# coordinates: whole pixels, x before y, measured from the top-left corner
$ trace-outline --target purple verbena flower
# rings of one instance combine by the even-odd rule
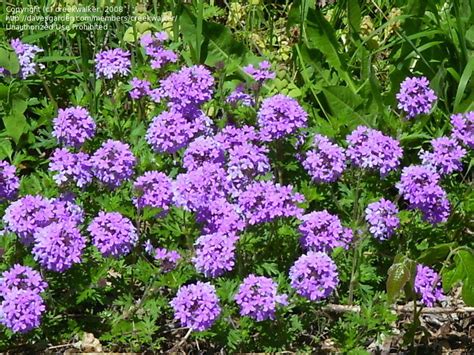
[[[15,289],[3,295],[3,300],[0,306],[0,323],[4,325],[15,333],[26,333],[40,325],[42,316],[45,311],[45,306],[42,297],[36,292],[32,290]]]
[[[41,69],[45,68],[43,64],[36,64],[34,61],[36,54],[43,52],[44,50],[37,46],[24,43],[19,39],[12,39],[10,43],[11,46],[14,50],[18,58],[20,66],[20,70],[19,74],[22,79],[26,79],[28,77],[35,74],[37,72],[37,68]]]
[[[346,137],[349,144],[346,153],[354,166],[365,169],[371,169],[378,170],[383,178],[390,172],[398,168],[403,152],[398,141],[388,136],[383,135],[381,132],[364,126],[360,126]]]
[[[256,81],[261,84],[266,80],[271,79],[275,79],[276,75],[275,72],[271,71],[271,64],[267,61],[263,61],[259,63],[258,67],[251,65],[249,65],[243,68],[243,71],[249,75]]]
[[[102,52],[97,53],[95,58],[96,74],[98,78],[102,77],[110,79],[117,75],[121,76],[125,76],[129,74],[131,65],[130,56],[131,55],[129,51],[125,51],[120,48],[115,48],[115,49],[100,51]]]
[[[181,326],[190,328],[196,331],[202,331],[210,328],[218,318],[221,312],[221,308],[219,302],[214,286],[209,283],[199,282],[183,286],[179,289],[175,298],[170,303],[174,310],[174,318],[180,321]]]
[[[366,218],[369,228],[369,233],[377,239],[382,241],[391,237],[400,224],[400,221],[398,217],[398,207],[392,202],[383,198],[379,199],[381,200],[369,204],[365,210]]]
[[[228,95],[225,102],[235,107],[239,104],[243,106],[251,107],[255,105],[255,101],[252,95],[249,94],[244,92],[244,90],[242,86],[238,86],[237,88]]]
[[[165,273],[169,272],[175,269],[179,260],[181,259],[181,255],[176,251],[172,250],[168,250],[164,248],[156,248],[154,251],[154,259],[158,261],[160,264],[161,271]]]
[[[306,127],[308,115],[299,104],[297,100],[294,99],[281,94],[278,94],[264,99],[259,110],[257,115],[260,137],[261,141],[270,141],[279,139],[289,134],[295,133],[298,128]]]
[[[92,180],[92,166],[89,155],[83,152],[74,153],[65,148],[56,148],[52,154],[48,170],[54,172],[53,179],[60,186],[70,184],[74,184],[81,188],[89,184]]]
[[[327,298],[336,288],[339,282],[338,274],[336,265],[332,259],[326,254],[322,252],[311,252],[311,251],[298,258],[298,259],[291,268],[289,274],[291,282],[291,287],[295,289],[298,294],[312,301],[318,301]]]
[[[2,202],[16,198],[18,191],[20,183],[18,176],[16,176],[16,167],[8,163],[7,161],[1,160],[0,163],[0,202]]]
[[[93,119],[85,108],[77,106],[78,107],[71,107],[64,109],[59,109],[57,117],[53,119],[53,123],[54,129],[52,134],[58,141],[60,143],[70,147],[79,148],[88,140],[94,136],[96,128],[96,125]]]
[[[92,164],[92,170],[96,178],[101,182],[111,188],[116,188],[120,186],[124,180],[127,180],[131,178],[136,161],[135,157],[130,150],[130,145],[121,142],[109,139],[91,156],[90,160]]]
[[[456,114],[451,116],[451,124],[453,128],[452,135],[455,138],[461,143],[470,148],[474,150],[474,111],[472,111],[462,114],[463,113]]]
[[[142,209],[145,207],[155,208],[159,208],[162,212],[166,213],[169,209],[172,203],[173,194],[172,191],[172,180],[165,174],[158,171],[147,171],[144,175],[139,177],[134,184],[134,190],[138,196],[133,200],[137,208]]]
[[[238,206],[246,218],[247,224],[254,225],[269,222],[277,218],[284,217],[300,217],[303,211],[297,204],[304,202],[304,196],[298,193],[294,193],[291,186],[284,186],[268,181],[256,181],[249,185],[245,191],[238,196]]]
[[[151,64],[151,69],[160,69],[166,64],[170,62],[175,62],[178,60],[178,56],[172,50],[166,49],[163,45],[164,42],[168,40],[168,36],[166,32],[161,32],[154,35],[150,33],[146,33],[141,36],[140,41],[145,50],[146,54],[152,57]]]
[[[86,245],[86,241],[74,223],[67,220],[63,222],[54,222],[43,228],[38,229],[34,235],[34,244],[32,252],[35,260],[43,267],[49,270],[59,272],[63,272],[69,269],[76,263],[80,263],[83,250]]]
[[[230,233],[234,233],[242,231],[245,227],[245,222],[239,210],[238,206],[229,202],[224,198],[220,198],[213,201],[209,205],[201,207],[196,214],[196,221],[204,225],[203,230],[204,233],[209,234],[220,232],[225,234]]]
[[[92,244],[97,247],[101,254],[106,257],[111,256],[116,258],[127,254],[131,251],[138,241],[138,237],[137,230],[129,219],[116,212],[106,212],[100,211],[97,217],[94,218],[87,229],[92,237]]]
[[[240,314],[243,316],[248,316],[258,321],[263,321],[269,319],[275,319],[276,306],[279,304],[285,307],[288,303],[286,294],[277,295],[277,291],[278,285],[270,278],[262,276],[257,276],[251,274],[245,278],[239,287],[238,291],[234,298],[240,309]]]
[[[436,271],[424,265],[418,264],[417,267],[414,288],[415,292],[419,294],[422,298],[422,302],[428,307],[433,307],[436,301],[440,301],[444,299],[444,297],[441,286],[441,279]]]
[[[189,145],[184,154],[183,161],[183,167],[189,171],[194,170],[200,167],[205,163],[210,163],[219,165],[223,165],[225,160],[224,151],[219,143],[212,137],[199,137],[192,141]]]
[[[336,181],[342,174],[345,168],[345,156],[343,148],[331,142],[328,138],[321,135],[315,135],[313,142],[313,149],[305,153],[305,158],[302,163],[304,168],[309,174],[314,182],[319,183],[330,183]]]
[[[315,211],[304,215],[300,218],[302,222],[299,227],[299,232],[301,235],[301,243],[304,249],[311,251],[319,251],[329,253],[336,247],[342,247],[347,249],[352,239],[352,230],[343,226],[338,217],[325,210],[321,211]]]
[[[209,234],[200,236],[195,243],[196,256],[191,259],[198,272],[202,273],[207,277],[215,278],[224,274],[224,273],[232,270],[235,264],[235,250],[238,237],[234,234],[226,234],[218,232],[217,233]]]
[[[231,125],[227,125],[217,134],[216,134],[215,138],[221,145],[223,149],[228,150],[240,145],[246,144],[247,143],[256,145],[258,142],[258,134],[253,126],[248,126],[246,125],[240,128]]]
[[[437,98],[433,90],[429,88],[430,83],[426,77],[407,77],[401,84],[399,93],[397,93],[396,97],[398,101],[398,108],[402,110],[406,113],[408,118],[413,118],[421,114],[428,114],[432,108],[434,102]]]
[[[132,89],[130,90],[129,94],[132,99],[137,100],[141,98],[149,95],[151,90],[151,84],[150,82],[146,80],[142,80],[136,77],[135,77],[131,80],[130,84],[132,85]]]
[[[453,172],[462,170],[462,165],[461,160],[467,153],[465,149],[460,146],[454,138],[444,137],[440,137],[430,141],[433,149],[431,152],[421,150],[419,155],[423,165],[431,167],[437,171],[441,175],[447,175]]]
[[[24,266],[19,264],[14,264],[11,268],[3,272],[0,281],[0,294],[3,297],[8,293],[16,289],[19,290],[29,290],[33,291],[38,294],[44,292],[48,285],[43,279],[40,273],[28,266]]]

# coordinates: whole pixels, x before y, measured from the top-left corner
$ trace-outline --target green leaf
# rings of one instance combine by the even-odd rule
[[[454,243],[450,243],[440,244],[435,246],[427,249],[422,253],[418,259],[419,263],[431,265],[438,261],[445,259],[449,253],[457,244],[453,242]]]
[[[386,284],[388,298],[390,302],[394,302],[401,291],[409,280],[411,275],[410,274],[410,268],[405,261],[404,262],[396,263],[391,266],[388,271],[388,276]]]
[[[357,118],[359,122],[355,122],[355,124],[359,123],[364,120],[356,110],[364,101],[364,99],[358,95],[353,93],[348,87],[341,86],[323,87],[323,92],[326,98],[332,114],[337,119],[339,124],[345,124],[345,121],[351,121],[355,118]]]
[[[470,59],[463,72],[460,79],[457,90],[454,103],[454,110],[456,113],[459,109],[459,105],[465,93],[465,90],[468,83],[471,79],[474,71],[474,57],[473,55]]]
[[[22,134],[26,132],[28,127],[28,124],[25,117],[23,113],[14,113],[4,117],[3,120],[5,126],[6,132],[14,141],[17,145],[19,141]]]
[[[7,158],[11,159],[11,158],[13,151],[12,145],[10,141],[7,139],[2,139],[0,142],[0,160]]]
[[[348,0],[347,5],[349,23],[351,26],[353,31],[358,32],[359,32],[361,20],[361,11],[358,0]]]
[[[473,275],[471,275],[466,278],[463,283],[462,294],[463,301],[465,302],[467,306],[474,306],[474,277],[471,276]]]
[[[9,51],[5,49],[1,48],[0,49],[0,67],[3,67],[8,70],[11,74],[15,74],[19,72],[19,68],[20,69],[17,55],[12,51]]]

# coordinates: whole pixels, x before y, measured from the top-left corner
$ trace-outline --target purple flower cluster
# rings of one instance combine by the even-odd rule
[[[200,236],[195,243],[196,256],[192,260],[195,267],[198,272],[202,273],[207,277],[215,278],[222,275],[226,272],[232,270],[235,264],[235,250],[238,237],[234,234],[226,234],[218,232],[217,233],[209,234]]]
[[[247,187],[247,189],[240,194],[238,198],[238,205],[245,217],[248,224],[253,225],[269,222],[280,217],[300,217],[303,211],[297,204],[304,202],[304,196],[298,193],[294,193],[291,186],[284,186],[268,181],[255,181]]]
[[[455,139],[447,137],[439,137],[431,141],[433,152],[420,151],[420,158],[423,165],[431,167],[441,175],[447,175],[453,173],[453,172],[462,170],[462,165],[461,160],[467,153],[465,149],[461,147]]]
[[[437,98],[433,90],[429,88],[430,83],[426,77],[407,77],[401,84],[400,90],[396,97],[398,101],[398,108],[402,110],[406,113],[408,118],[413,118],[421,114],[428,114]]]
[[[245,222],[241,214],[240,214],[238,206],[229,202],[224,198],[218,198],[208,205],[209,206],[201,207],[197,212],[196,217],[196,221],[204,225],[203,230],[204,233],[209,234],[220,232],[225,234],[230,233],[234,233],[242,231],[245,227]]]
[[[53,152],[49,166],[49,171],[54,172],[53,180],[60,186],[72,183],[81,188],[89,184],[92,180],[92,165],[88,154],[82,152],[74,153],[65,148],[58,148]]]
[[[278,94],[267,98],[263,101],[257,115],[260,137],[261,141],[270,141],[279,139],[289,134],[295,133],[297,129],[301,128],[306,126],[308,115],[295,99],[286,96],[281,94]]]
[[[162,272],[167,273],[175,269],[178,263],[181,258],[179,252],[172,250],[168,250],[165,248],[156,248],[152,245],[150,240],[148,240],[144,243],[145,251],[159,263]]]
[[[226,177],[226,173],[224,169],[218,165],[214,164],[206,163],[202,167],[177,176],[174,185],[174,200],[177,206],[182,207],[188,210],[195,212],[207,206],[213,201],[226,197],[229,190],[229,184]]]
[[[352,239],[352,229],[342,226],[341,222],[337,216],[330,214],[327,210],[315,211],[304,215],[300,218],[302,222],[298,229],[301,236],[301,244],[305,250],[325,252],[329,253],[333,248],[340,247],[347,248]]]
[[[397,169],[403,156],[403,152],[398,141],[390,137],[384,135],[379,131],[364,126],[360,126],[345,138],[349,144],[346,153],[353,165],[362,168],[379,170],[381,176],[383,177],[393,170]]]
[[[450,205],[445,191],[438,184],[440,176],[429,167],[412,165],[403,169],[400,182],[396,185],[400,193],[409,203],[410,209],[419,209],[423,215],[423,219],[433,224],[445,222],[449,216],[450,212]]]
[[[381,200],[369,204],[365,210],[366,216],[366,220],[369,226],[369,232],[377,239],[382,241],[391,237],[400,224],[400,221],[398,217],[398,207],[392,202],[383,198],[379,199]]]
[[[234,297],[235,301],[240,307],[240,314],[243,316],[248,316],[258,321],[263,321],[269,319],[275,319],[276,306],[279,304],[285,307],[288,303],[286,294],[277,295],[277,284],[270,278],[262,276],[257,276],[251,274],[245,278],[239,288],[237,293]]]
[[[214,286],[209,283],[197,282],[198,283],[183,286],[179,289],[175,298],[170,303],[174,310],[174,318],[179,321],[183,327],[188,327],[196,331],[202,331],[211,327],[220,315],[221,309],[217,295]]]
[[[312,301],[318,301],[328,297],[335,289],[339,282],[337,268],[334,262],[327,254],[320,252],[312,252],[310,251],[299,258],[291,268],[289,274],[291,282],[290,284],[296,291],[300,295]]]
[[[429,267],[418,264],[417,267],[414,288],[415,292],[419,294],[422,298],[422,302],[428,307],[433,307],[436,301],[440,301],[444,299],[444,297],[441,286],[441,279],[437,272],[430,268]]]
[[[199,137],[192,141],[189,145],[184,154],[183,161],[183,167],[189,171],[194,170],[204,165],[204,163],[210,163],[219,165],[223,165],[225,160],[224,151],[219,143],[212,137]]]
[[[275,79],[276,75],[275,76],[275,72],[271,71],[271,64],[267,61],[263,61],[259,63],[258,67],[251,65],[249,65],[243,68],[243,71],[249,75],[256,81],[261,84],[266,80],[271,79]]]
[[[5,201],[14,199],[17,195],[20,183],[19,179],[16,175],[16,167],[1,159],[0,164],[0,203]]]
[[[43,279],[39,272],[35,270],[28,266],[23,266],[19,264],[15,264],[8,270],[3,272],[0,281],[0,294],[3,298],[7,293],[14,291],[15,289],[22,290],[30,290],[38,294],[44,292],[48,285]]]
[[[86,240],[81,234],[76,225],[70,220],[66,220],[61,222],[53,222],[43,228],[38,229],[34,235],[34,244],[32,252],[35,260],[39,262],[46,269],[58,272],[64,272],[73,266],[73,264],[81,262],[81,256],[86,244]]]
[[[22,79],[25,79],[30,76],[35,74],[37,72],[37,68],[43,69],[45,65],[41,64],[36,64],[34,61],[36,54],[43,52],[44,50],[37,46],[24,43],[19,39],[14,39],[9,43],[16,53],[20,66],[20,72],[19,74]]]
[[[253,97],[249,94],[245,92],[242,86],[238,86],[237,88],[228,95],[225,102],[235,107],[236,106],[240,103],[243,106],[251,107],[255,105],[255,101]]]
[[[145,50],[146,54],[152,58],[151,63],[151,69],[160,69],[166,64],[170,62],[177,62],[178,56],[174,52],[163,47],[163,43],[168,40],[168,36],[166,32],[161,32],[154,35],[154,36],[150,33],[146,33],[141,36],[140,40],[141,44]]]
[[[58,142],[67,146],[76,148],[80,148],[86,141],[94,136],[96,128],[96,124],[86,109],[78,106],[64,109],[59,109],[57,117],[53,119],[53,125],[54,127],[52,135],[57,138]]]
[[[317,183],[330,183],[336,181],[342,174],[345,168],[345,156],[343,148],[331,142],[327,137],[320,135],[315,135],[313,142],[313,149],[307,152],[305,158],[302,162],[303,166],[312,178],[313,181]]]
[[[125,51],[120,48],[115,48],[115,49],[100,51],[102,52],[97,53],[95,58],[96,74],[98,78],[102,77],[110,79],[117,75],[121,76],[125,76],[129,74],[131,65],[130,56],[131,55],[129,51]]]
[[[466,146],[474,150],[474,111],[469,111],[471,112],[456,114],[451,116],[451,123],[453,128],[452,135],[453,137]]]
[[[124,180],[128,180],[132,176],[136,160],[130,149],[129,145],[121,142],[109,139],[105,142],[102,145],[90,158],[94,175],[99,181],[111,188],[115,188],[120,186]]]
[[[134,184],[134,190],[138,196],[134,198],[134,202],[137,208],[142,209],[145,207],[156,208],[160,209],[166,213],[169,209],[172,203],[173,194],[172,193],[172,180],[165,174],[158,171],[147,171],[144,175],[139,177]]]
[[[117,212],[105,212],[101,211],[91,222],[87,229],[92,237],[92,244],[97,247],[101,254],[106,257],[110,256],[117,257],[128,254],[136,244],[138,240],[138,235],[136,229],[130,220]]]
[[[218,134],[216,134],[215,138],[221,145],[223,149],[228,150],[242,144],[249,143],[256,144],[258,141],[258,134],[253,126],[248,126],[246,125],[240,128],[230,125],[228,125],[221,130]]]
[[[208,131],[212,121],[200,109],[193,109],[183,113],[183,112],[175,110],[165,111],[155,117],[150,125],[146,134],[146,139],[155,152],[162,153],[162,152],[173,153],[186,146],[197,136]]]
[[[132,89],[129,93],[129,94],[132,99],[137,100],[141,98],[149,95],[151,91],[151,84],[150,82],[146,80],[142,80],[136,77],[135,77],[131,80],[130,84],[132,85]]]

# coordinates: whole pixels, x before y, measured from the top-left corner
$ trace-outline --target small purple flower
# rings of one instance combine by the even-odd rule
[[[379,199],[381,200],[369,204],[365,211],[366,215],[366,220],[369,226],[369,232],[377,239],[382,241],[391,237],[400,224],[400,221],[398,217],[398,207],[392,202],[383,198]]]
[[[30,76],[35,74],[37,72],[37,68],[41,69],[45,68],[43,64],[36,64],[34,61],[36,54],[43,52],[44,50],[37,46],[24,43],[19,39],[12,39],[10,43],[16,54],[17,54],[20,66],[20,72],[19,74],[22,79],[25,79]]]
[[[472,111],[462,114],[463,113],[456,114],[451,116],[451,124],[453,128],[452,135],[455,138],[461,143],[470,148],[474,150],[474,111]]]
[[[189,145],[184,154],[183,161],[183,167],[189,171],[194,170],[200,167],[205,163],[210,163],[219,165],[223,165],[225,160],[224,151],[219,143],[212,137],[199,137],[192,141]]]
[[[444,299],[444,297],[441,286],[441,279],[437,272],[430,268],[429,267],[418,264],[416,274],[414,288],[415,292],[419,294],[422,298],[422,302],[428,307],[433,307],[436,301],[440,301]]]
[[[268,181],[257,181],[249,185],[245,191],[241,193],[238,199],[238,205],[240,209],[245,216],[248,224],[253,225],[269,222],[277,218],[286,217],[300,217],[303,211],[297,204],[304,202],[304,196],[298,193],[294,193],[291,186],[284,186]]]
[[[132,89],[129,93],[130,97],[135,100],[137,100],[141,98],[150,94],[151,88],[151,84],[150,82],[146,80],[142,80],[136,77],[135,77],[131,80],[130,84],[132,85]]]
[[[172,50],[166,49],[163,45],[164,42],[168,40],[168,36],[166,32],[161,32],[154,35],[150,33],[146,33],[141,36],[140,40],[141,44],[145,50],[146,54],[152,57],[151,64],[151,69],[160,69],[166,64],[170,62],[175,62],[178,60],[178,56]]]
[[[160,264],[161,271],[165,273],[169,272],[175,269],[179,260],[181,259],[181,255],[176,251],[172,250],[168,250],[164,248],[156,248],[154,251],[154,257]]]
[[[398,108],[402,110],[406,113],[408,118],[413,118],[421,114],[428,114],[437,98],[433,90],[429,88],[430,83],[426,77],[408,77],[402,82],[399,93],[396,96],[398,103]]]
[[[110,79],[117,75],[121,76],[125,76],[129,74],[131,65],[130,56],[130,51],[125,51],[120,48],[115,48],[115,49],[100,51],[102,52],[97,53],[95,58],[96,74],[98,78],[102,77]]]
[[[310,251],[299,258],[291,268],[289,274],[291,282],[290,284],[296,291],[300,295],[312,301],[318,301],[327,298],[336,288],[339,282],[338,274],[336,265],[333,261],[327,254],[320,252],[312,252]]]
[[[288,303],[286,294],[277,295],[277,291],[278,285],[270,278],[262,276],[257,276],[251,274],[245,278],[240,286],[238,291],[234,298],[236,302],[240,307],[240,314],[243,316],[248,316],[258,321],[263,321],[269,319],[275,320],[276,305],[286,306]]]
[[[217,232],[212,234],[203,235],[196,240],[195,245],[196,255],[192,260],[193,263],[198,272],[202,273],[207,277],[215,278],[222,275],[226,272],[230,271],[234,268],[235,262],[235,250],[238,237],[233,234],[225,234]]]
[[[92,169],[95,176],[99,181],[111,188],[116,188],[120,186],[124,180],[127,180],[131,178],[136,161],[135,157],[130,150],[130,145],[121,142],[109,139],[91,156],[90,160],[92,164]]]
[[[93,119],[85,108],[77,106],[64,109],[59,109],[57,117],[53,119],[54,130],[53,130],[52,134],[58,141],[60,143],[70,147],[79,148],[88,140],[94,136],[96,128],[96,125]]]
[[[266,80],[271,79],[275,79],[276,75],[275,72],[271,71],[271,64],[267,61],[263,61],[259,63],[258,67],[251,65],[249,65],[243,68],[243,71],[249,75],[256,81],[261,84]]]
[[[197,211],[207,206],[215,200],[226,197],[229,190],[229,184],[226,178],[226,173],[223,168],[215,164],[206,163],[201,167],[197,169],[177,176],[174,185],[174,200],[176,205],[190,211]]]
[[[169,209],[172,203],[173,194],[172,191],[172,180],[165,174],[158,171],[147,171],[144,175],[139,177],[134,184],[134,191],[137,193],[138,197],[134,198],[134,202],[138,209],[143,209],[144,207],[157,208],[166,213]]]
[[[58,148],[54,150],[49,166],[48,170],[54,172],[53,180],[60,186],[70,184],[74,184],[81,188],[89,184],[92,180],[92,165],[88,154],[82,152],[74,153],[65,148]]]
[[[360,126],[345,138],[349,144],[346,153],[354,166],[365,169],[371,169],[378,170],[383,178],[390,172],[398,168],[403,152],[398,141],[388,136],[383,135],[381,132],[364,126]]]
[[[4,325],[15,333],[26,333],[40,325],[42,316],[45,311],[45,306],[42,297],[36,292],[32,290],[15,289],[3,295],[4,299],[0,305],[0,323]]]
[[[94,218],[87,229],[92,237],[92,244],[97,247],[101,254],[105,257],[111,256],[116,258],[128,254],[138,242],[138,237],[137,230],[129,219],[116,212],[106,212],[100,211],[97,217]]]
[[[221,130],[215,137],[215,138],[221,145],[223,149],[228,150],[235,147],[246,143],[255,144],[258,142],[258,134],[253,126],[244,126],[240,128],[230,125],[228,125]]]
[[[235,90],[228,95],[225,102],[235,107],[239,104],[243,106],[251,107],[255,105],[255,101],[252,95],[249,94],[244,92],[244,90],[242,86],[238,86]]]
[[[16,198],[18,191],[20,183],[19,179],[16,175],[16,167],[8,163],[7,161],[1,160],[0,163],[0,202],[2,202]]]
[[[43,228],[38,229],[34,235],[34,244],[32,252],[35,260],[39,262],[41,266],[49,270],[59,272],[63,272],[69,269],[76,263],[80,263],[83,250],[86,245],[86,241],[74,223],[70,221],[54,222]]]
[[[221,312],[221,309],[215,288],[209,283],[199,282],[183,286],[179,289],[175,298],[170,303],[174,310],[174,318],[180,321],[181,326],[190,328],[196,331],[202,331],[210,328],[218,318]]]
[[[196,217],[196,221],[204,225],[203,230],[204,233],[209,234],[220,232],[225,234],[230,233],[234,233],[242,231],[245,227],[245,222],[239,210],[238,206],[229,202],[224,198],[220,198],[215,200],[207,206],[204,206],[197,211]]]
[[[431,167],[441,175],[447,175],[453,173],[453,172],[462,170],[462,165],[461,160],[467,153],[465,149],[461,147],[455,139],[446,137],[439,137],[431,141],[433,152],[420,151],[419,155],[423,165]]]
[[[307,152],[305,158],[302,163],[304,167],[311,177],[314,182],[319,183],[330,183],[336,181],[342,174],[345,168],[345,156],[343,148],[342,148],[337,145],[332,143],[328,138],[321,135],[315,135],[313,143],[313,149]]]
[[[297,100],[294,99],[281,94],[278,94],[267,98],[263,101],[257,115],[260,137],[261,141],[270,141],[279,139],[289,134],[295,133],[298,128],[306,127],[308,115],[299,104]]]
[[[29,290],[33,291],[38,294],[44,292],[48,285],[43,279],[39,272],[35,270],[28,266],[23,266],[19,264],[14,264],[10,269],[3,272],[0,281],[0,295],[4,296],[4,295],[15,290]]]
[[[155,117],[150,125],[146,134],[146,139],[155,152],[160,153],[174,153],[186,146],[199,135],[208,131],[212,121],[200,110],[195,109],[190,111],[185,114],[181,112],[173,110],[163,112],[159,115]]]
[[[299,227],[299,232],[301,235],[301,244],[305,250],[330,253],[333,248],[340,247],[347,249],[352,239],[352,230],[343,226],[337,216],[330,214],[327,210],[315,211],[305,215],[300,218],[302,222]]]
[[[82,208],[76,204],[75,198],[73,194],[69,193],[65,193],[58,198],[54,198],[49,200],[52,210],[52,216],[49,221],[49,223],[56,222],[62,222],[69,221],[77,226],[83,223],[84,219],[84,212]]]

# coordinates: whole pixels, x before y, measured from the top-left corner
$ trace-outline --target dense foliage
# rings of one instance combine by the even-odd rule
[[[234,2],[174,1],[116,2],[81,3],[80,8],[76,1],[42,1],[37,11],[55,13],[57,24],[68,14],[66,31],[0,29],[0,197],[2,216],[0,299],[0,350],[80,349],[122,351],[267,351],[336,349],[343,352],[380,348],[397,327],[403,338],[401,349],[427,342],[419,316],[425,307],[474,306],[473,180],[474,114],[474,10],[472,1],[354,1],[264,1]],[[36,3],[24,0],[15,6],[4,2],[0,18],[6,25],[16,10],[19,22]],[[110,13],[125,16],[123,21],[109,21],[106,31],[83,27]],[[395,304],[412,306],[410,321],[399,324]]]

